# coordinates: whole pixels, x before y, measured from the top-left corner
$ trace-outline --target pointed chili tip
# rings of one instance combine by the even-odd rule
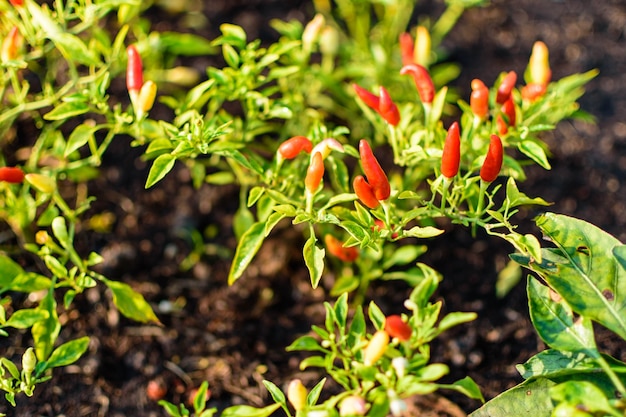
[[[480,171],[481,180],[489,183],[494,181],[499,176],[503,161],[503,148],[501,140],[499,136],[492,134],[490,139],[490,143],[487,154]]]
[[[399,111],[395,103],[394,103],[386,89],[381,85],[380,90],[379,103],[379,107],[378,112],[390,125],[397,126],[400,120],[400,116]]]
[[[352,85],[354,90],[360,99],[369,107],[377,111],[378,111],[379,107],[379,101],[380,101],[379,97],[362,87],[355,83]]]

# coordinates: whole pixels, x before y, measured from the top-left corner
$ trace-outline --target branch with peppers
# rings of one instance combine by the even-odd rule
[[[364,289],[371,280],[383,277],[411,280],[410,273],[404,274],[393,267],[413,262],[423,251],[417,249],[394,263],[390,242],[408,238],[427,239],[443,233],[438,219],[444,219],[502,237],[522,253],[539,256],[539,242],[532,236],[517,233],[511,219],[523,205],[548,205],[543,199],[529,197],[519,190],[517,183],[525,178],[523,166],[531,161],[549,169],[548,150],[537,134],[553,127],[562,118],[578,115],[576,101],[582,93],[582,86],[596,73],[577,74],[552,83],[545,44],[536,42],[525,74],[526,86],[516,87],[519,78],[515,70],[502,73],[490,89],[483,80],[473,79],[468,101],[458,100],[460,112],[446,130],[443,121],[448,89],[444,86],[437,88],[427,68],[415,61],[405,52],[404,66],[398,71],[415,85],[415,102],[395,103],[390,92],[397,86],[378,86],[375,93],[358,84],[350,85],[354,98],[374,124],[380,125],[378,118],[384,121],[388,146],[373,149],[368,139],[359,139],[358,149],[350,145],[347,129],[335,128],[339,134],[330,136],[326,126],[317,126],[304,136],[296,136],[278,145],[274,166],[265,176],[267,182],[251,189],[246,203],[262,208],[255,223],[241,238],[230,275],[230,283],[240,277],[267,235],[283,219],[290,218],[293,224],[307,224],[308,237],[302,252],[314,286],[318,285],[323,272],[326,255],[342,265],[332,291],[337,294],[345,290]],[[517,160],[510,148],[515,148],[524,159]],[[387,159],[390,147],[393,163]],[[497,193],[504,193],[503,198],[496,198]],[[556,105],[563,111],[553,112]]]

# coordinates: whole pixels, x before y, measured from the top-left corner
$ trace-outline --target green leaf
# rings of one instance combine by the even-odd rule
[[[232,406],[227,408],[221,413],[221,417],[268,417],[274,413],[280,406],[279,404],[274,404],[261,408],[257,408],[250,406],[244,405],[240,405]]]
[[[381,309],[372,301],[369,305],[368,312],[369,319],[373,323],[375,328],[379,330],[383,329],[386,319],[385,315]]]
[[[548,213],[538,217],[535,221],[545,235],[557,247],[542,250],[542,262],[535,262],[528,256],[516,254],[511,255],[512,259],[539,274],[567,303],[577,314],[594,320],[626,339],[626,271],[614,255],[613,248],[623,246],[617,239],[593,225],[578,219],[552,213]]]
[[[403,232],[403,236],[408,237],[425,238],[429,238],[437,236],[442,234],[445,231],[434,227],[430,226],[423,227],[415,226],[410,229]]]
[[[87,350],[89,342],[89,337],[86,336],[81,338],[73,340],[63,344],[54,350],[47,361],[45,369],[48,369],[65,366],[76,362]]]
[[[66,158],[72,153],[80,148],[94,138],[94,133],[98,128],[89,123],[83,123],[75,128],[70,135],[68,139],[64,153],[64,157]]]
[[[89,107],[87,103],[83,101],[69,101],[67,102],[62,102],[52,110],[44,115],[44,119],[52,121],[63,120],[78,116],[86,113],[89,111]]]
[[[47,319],[49,315],[48,311],[39,309],[23,309],[19,310],[12,314],[6,322],[3,327],[11,327],[19,329],[24,329],[32,327],[36,323],[43,320]]]
[[[310,391],[307,396],[307,403],[310,407],[316,404],[321,394],[323,388],[327,378],[323,378],[320,382],[315,385]]]
[[[99,64],[99,59],[92,49],[88,48],[86,44],[78,37],[68,32],[62,32],[54,35],[49,35],[50,39],[54,42],[56,47],[61,51],[65,58],[74,62],[86,65],[95,65]]]
[[[332,287],[330,291],[331,296],[335,297],[343,294],[352,292],[358,288],[360,284],[360,278],[356,276],[352,275],[348,275],[344,276],[337,278]]]
[[[195,413],[198,414],[205,409],[206,405],[207,398],[208,382],[204,380],[197,391],[195,396],[193,400],[193,404]]]
[[[317,339],[311,336],[306,335],[298,338],[290,345],[285,349],[288,351],[315,351],[326,352],[326,349],[322,348]]]
[[[159,323],[159,321],[149,304],[147,303],[142,295],[131,288],[128,284],[117,281],[105,280],[104,282],[113,294],[113,301],[121,313],[126,317],[144,323],[150,322]]]
[[[222,47],[223,51],[223,54],[225,61],[229,67],[234,68],[238,68],[239,64],[240,64],[240,60],[239,56],[237,52],[232,46],[228,44],[224,44]]]
[[[272,382],[267,380],[263,380],[264,385],[272,397],[276,404],[280,405],[288,414],[289,412],[287,406],[286,398],[283,392]]]
[[[8,257],[0,254],[0,288],[10,287],[13,281],[16,277],[24,272],[21,266]]]
[[[470,414],[470,417],[550,417],[552,408],[553,408],[549,393],[549,389],[557,384],[549,379],[541,378],[528,381],[510,389],[484,404],[482,407]]]
[[[445,388],[451,389],[461,393],[472,399],[479,400],[484,404],[485,400],[480,390],[480,387],[476,383],[471,377],[467,376],[449,385],[445,385]]]
[[[566,403],[578,409],[593,413],[607,413],[621,415],[610,405],[609,401],[602,391],[597,386],[590,382],[584,381],[566,381],[550,389],[550,394],[553,400],[558,403]]]
[[[231,285],[238,279],[239,279],[254,257],[262,245],[266,235],[265,232],[265,222],[257,222],[252,225],[240,238],[230,270],[228,280],[229,285]]]
[[[220,31],[222,32],[222,36],[223,40],[238,47],[238,48],[243,49],[245,46],[247,40],[247,36],[244,29],[242,27],[232,24],[225,23],[225,24],[220,25]]]
[[[541,376],[553,378],[572,374],[588,372],[593,373],[597,373],[602,372],[602,368],[595,359],[587,355],[583,352],[575,352],[561,351],[553,349],[549,349],[541,352],[530,358],[526,363],[517,365],[516,369],[524,379]],[[626,374],[626,364],[615,359],[607,355],[603,355],[604,359],[614,372],[619,373]]]
[[[338,325],[340,329],[344,329],[346,325],[347,316],[348,312],[348,298],[347,294],[342,294],[336,302],[334,306],[335,316]]]
[[[555,293],[550,294],[550,289],[529,275],[527,287],[530,317],[536,330],[544,342],[554,349],[568,351],[583,351],[590,356],[595,357],[599,356],[595,343],[591,322],[583,316],[575,320],[573,313],[567,304]]]
[[[394,266],[405,265],[414,262],[419,256],[423,254],[426,250],[425,246],[421,245],[406,245],[398,248],[392,252],[391,256],[387,257],[384,262],[382,268],[386,270]]]
[[[547,170],[551,170],[551,167],[544,149],[538,144],[534,141],[530,140],[524,140],[518,144],[518,149],[524,154],[530,158],[535,162]]]
[[[473,312],[451,312],[442,318],[437,327],[438,332],[440,333],[458,325],[472,321],[477,318],[477,314]]]
[[[46,319],[40,320],[33,325],[31,331],[34,341],[34,345],[37,358],[41,362],[46,361],[51,353],[56,340],[59,334],[61,326],[56,311],[57,304],[54,298],[54,293],[51,289],[41,301],[37,309],[49,314]]]
[[[161,400],[159,401],[158,402],[159,406],[163,407],[168,414],[172,417],[181,417],[182,415],[178,407],[175,405],[165,400]]]
[[[151,187],[163,178],[174,166],[176,161],[176,157],[171,154],[162,154],[156,158],[149,172],[147,180],[145,186],[146,189]]]
[[[72,243],[68,233],[65,218],[61,216],[57,216],[57,217],[53,219],[51,226],[53,234],[59,242],[63,248],[67,248],[72,247]]]
[[[303,251],[304,260],[310,275],[312,287],[317,288],[324,269],[324,262],[325,250],[317,245],[316,244],[317,240],[314,234],[312,233],[304,246]]]

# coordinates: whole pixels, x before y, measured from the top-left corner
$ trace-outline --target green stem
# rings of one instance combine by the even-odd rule
[[[443,39],[450,31],[454,26],[465,10],[465,7],[459,3],[453,3],[455,4],[450,4],[434,25],[431,34],[433,45],[439,45]]]
[[[596,362],[602,368],[609,378],[617,390],[621,395],[622,398],[626,398],[626,388],[614,371],[602,356],[598,354],[598,357],[594,358]],[[618,416],[620,414],[615,414]]]
[[[448,177],[443,177],[443,187],[441,200],[441,204],[440,208],[442,213],[443,213],[445,209],[448,192],[449,187],[452,182],[451,179],[447,178]]]

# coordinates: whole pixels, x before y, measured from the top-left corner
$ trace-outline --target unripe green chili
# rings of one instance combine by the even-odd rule
[[[409,74],[412,75],[421,101],[426,104],[432,103],[435,95],[435,87],[428,71],[425,67],[414,63],[402,67],[400,73],[401,75],[405,75]]]
[[[373,189],[363,176],[360,175],[355,178],[353,182],[353,186],[355,193],[361,202],[366,206],[371,209],[377,208],[380,204],[379,200],[375,196]]]
[[[511,95],[512,90],[517,82],[517,75],[515,71],[509,71],[503,78],[498,88],[496,98],[496,102],[499,104],[504,104],[508,100]]]
[[[416,37],[414,49],[413,54],[413,59],[415,63],[423,66],[427,68],[430,62],[431,49],[432,49],[431,42],[432,44],[430,33],[425,26],[418,26],[416,30]]]
[[[487,154],[480,171],[480,176],[482,180],[488,183],[492,182],[499,176],[503,161],[503,146],[500,137],[496,135],[491,135],[489,148]]]
[[[443,176],[449,179],[457,175],[460,164],[460,134],[458,122],[454,121],[448,130],[444,145],[441,163],[441,172]]]
[[[282,143],[279,147],[277,151],[283,159],[294,159],[299,153],[303,151],[307,153],[311,153],[313,146],[312,142],[307,138],[303,136],[295,136],[289,139],[288,139]]]
[[[363,139],[359,143],[359,150],[362,167],[366,177],[374,192],[375,197],[380,201],[388,199],[391,192],[389,182],[386,175],[375,156],[374,156],[371,148],[367,140]]]

